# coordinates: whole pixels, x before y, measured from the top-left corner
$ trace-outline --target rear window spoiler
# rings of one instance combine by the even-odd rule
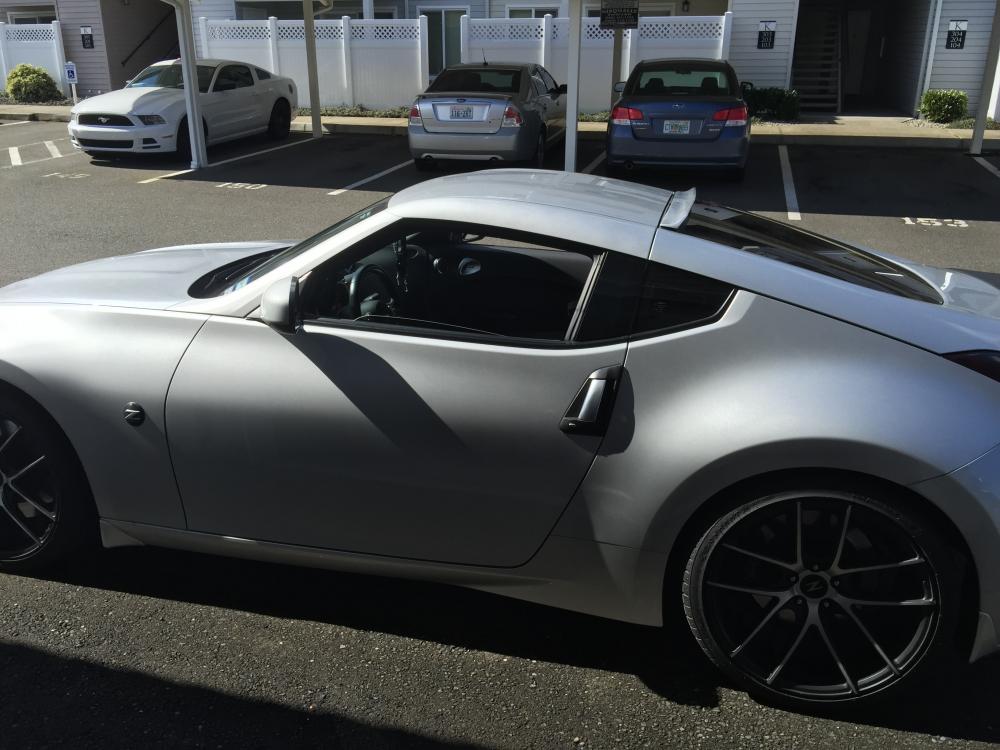
[[[669,201],[660,220],[660,228],[678,229],[683,226],[696,200],[696,188],[691,188],[685,191],[674,192]]]

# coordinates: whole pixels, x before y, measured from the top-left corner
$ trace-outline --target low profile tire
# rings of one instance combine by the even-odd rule
[[[183,118],[179,125],[176,137],[176,155],[179,160],[190,162],[191,158],[191,147],[189,130],[186,118]]]
[[[544,131],[540,131],[536,143],[535,151],[528,163],[531,168],[542,169],[545,167],[545,163],[547,151],[546,137]]]
[[[289,103],[285,99],[280,99],[273,105],[268,126],[268,137],[273,140],[282,140],[288,137],[290,132],[291,118],[291,111]]]
[[[826,489],[770,494],[744,503],[715,521],[691,551],[683,577],[683,606],[691,630],[710,660],[750,693],[767,702],[795,709],[844,709],[887,697],[920,685],[927,676],[956,663],[955,644],[960,610],[961,566],[956,553],[946,545],[927,518],[904,499]]]
[[[0,394],[0,572],[37,573],[57,569],[98,547],[97,520],[91,497],[77,460],[65,438],[37,406],[5,392]]]
[[[414,158],[414,165],[417,171],[422,172],[432,172],[435,166],[432,160],[421,158]]]

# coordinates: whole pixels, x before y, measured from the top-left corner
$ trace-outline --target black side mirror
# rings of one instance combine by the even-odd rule
[[[747,81],[743,81],[740,86],[742,94],[745,96],[746,94],[754,89],[754,83]]]
[[[300,323],[299,304],[299,279],[295,277],[290,277],[275,282],[265,290],[260,303],[260,317],[263,322],[275,329],[285,333],[294,333]]]
[[[567,84],[561,84],[556,86],[554,90],[555,95],[559,96],[560,95],[565,95],[568,93],[568,89]]]

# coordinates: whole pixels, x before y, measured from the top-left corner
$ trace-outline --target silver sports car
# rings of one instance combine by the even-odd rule
[[[695,201],[694,191],[672,193],[594,176],[523,170],[447,176],[409,188],[294,246],[272,243],[173,247],[89,262],[16,283],[0,291],[0,569],[19,573],[65,562],[88,546],[155,545],[263,560],[443,581],[635,623],[658,625],[681,611],[710,659],[754,694],[790,705],[863,703],[926,677],[955,655],[975,660],[1000,649],[1000,291],[959,271],[930,268],[811,234],[757,216]]]

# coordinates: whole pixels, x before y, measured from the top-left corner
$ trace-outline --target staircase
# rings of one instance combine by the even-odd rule
[[[842,84],[841,57],[843,6],[838,0],[810,2],[802,0],[799,11],[792,68],[792,87],[799,92],[801,110],[805,112],[839,112],[841,108],[841,90]]]

